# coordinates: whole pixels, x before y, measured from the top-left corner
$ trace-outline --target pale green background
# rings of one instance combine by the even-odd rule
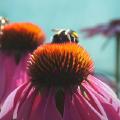
[[[50,42],[50,37],[53,33],[51,31],[52,28],[71,28],[77,31],[82,28],[96,25],[97,24],[107,22],[113,19],[120,18],[120,0],[68,0],[19,0],[0,0],[0,15],[8,17],[10,20],[14,22],[19,21],[26,21],[33,22],[39,25],[43,28],[46,33],[47,37],[47,42]],[[89,39],[84,40],[80,34],[80,44],[81,44],[88,50],[92,57],[95,62],[96,70],[98,72],[106,74],[112,76],[114,76],[115,66],[115,43],[114,39],[110,40],[108,45],[105,50],[102,50],[102,46],[106,40],[104,37],[100,36]]]

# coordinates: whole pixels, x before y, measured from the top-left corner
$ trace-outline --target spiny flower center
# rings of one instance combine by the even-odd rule
[[[83,80],[87,78],[88,74],[91,74],[89,73],[93,72],[93,63],[90,57],[87,52],[83,48],[76,44],[71,43],[68,43],[64,44],[50,44],[40,47],[36,50],[35,50],[28,63],[28,72],[31,78],[32,83],[38,88],[43,87],[49,87],[53,86],[55,87],[70,88],[80,84]]]

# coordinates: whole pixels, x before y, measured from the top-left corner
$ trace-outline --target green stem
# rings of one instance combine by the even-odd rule
[[[120,68],[119,70],[120,66],[120,36],[117,36],[116,39],[116,82],[119,86],[120,78],[120,74],[119,76],[120,72]]]

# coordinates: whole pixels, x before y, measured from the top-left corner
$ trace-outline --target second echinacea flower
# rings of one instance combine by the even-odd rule
[[[2,18],[1,24],[2,28],[0,30],[1,31],[0,38],[0,104],[1,106],[3,102],[10,92],[23,83],[27,79],[26,68],[27,59],[29,58],[29,54],[36,48],[41,44],[44,42],[45,36],[45,35],[42,29],[38,27],[38,26],[31,23],[12,23],[4,25],[3,24],[4,22]]]

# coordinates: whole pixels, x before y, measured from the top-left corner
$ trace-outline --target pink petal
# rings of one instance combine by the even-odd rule
[[[16,86],[18,86],[25,82],[27,82],[27,81],[29,78],[26,71],[27,65],[27,61],[30,55],[31,54],[27,54],[23,57],[22,57],[18,65],[17,66],[16,70],[14,74],[15,74],[13,78],[14,80],[15,82],[16,80]]]
[[[85,88],[88,95],[91,94],[89,95],[94,95],[95,96],[94,99],[96,97],[99,101],[104,110],[106,114],[108,119],[112,120],[116,120],[120,119],[120,101],[116,98],[113,97],[113,98],[110,97],[109,99],[109,96],[107,96],[108,98],[105,97],[95,91],[90,85],[86,85],[86,87]],[[92,102],[91,103],[92,105]]]
[[[12,118],[14,107],[16,103],[19,98],[21,93],[24,88],[24,86],[25,88],[27,84],[23,84],[23,85],[17,88],[8,96],[3,105],[1,109],[0,115],[0,119],[3,120],[9,120],[11,118],[12,120]]]
[[[66,118],[69,117],[73,119],[69,119],[71,120],[85,120],[89,119],[94,120],[100,120],[104,119],[107,120],[106,117],[99,113],[100,112],[96,110],[83,96],[78,92],[77,93],[73,95],[73,100],[71,104],[70,102],[69,107],[66,107],[66,109],[67,113],[69,113],[69,115],[67,114],[65,113]],[[67,100],[65,104],[68,104],[67,102],[69,101]],[[68,119],[70,118],[66,119],[63,120],[70,120]],[[100,103],[99,106],[100,108]],[[94,102],[96,102],[95,100]]]
[[[28,55],[25,56],[21,59],[19,64],[17,66],[16,64],[14,56],[8,56],[1,53],[0,56],[0,81],[1,81],[0,88],[0,102],[1,106],[2,104],[5,99],[9,94],[11,92],[20,85],[28,80],[28,77],[26,73],[26,65],[28,57]]]
[[[52,89],[47,92],[45,92],[43,96],[37,93],[39,92],[35,90],[35,89],[31,87],[30,83],[28,83],[18,88],[12,92],[5,102],[2,107],[2,112],[0,114],[0,119],[3,120],[11,119],[24,120],[40,120],[62,120],[60,113],[57,111],[55,103],[55,98],[54,100],[55,93]],[[7,110],[6,112],[6,107],[8,107]],[[9,105],[9,106],[7,105],[8,103]]]
[[[110,99],[112,97],[113,98],[117,98],[117,97],[113,90],[107,85],[103,83],[103,82],[91,75],[89,75],[88,78],[87,78],[92,87],[100,94],[103,95],[103,96],[108,98],[108,95]]]
[[[15,62],[14,57],[10,57],[2,54],[0,54],[0,104],[2,104],[7,95],[13,90],[14,87],[15,89],[15,86],[12,78],[14,74],[16,67],[16,66]]]

